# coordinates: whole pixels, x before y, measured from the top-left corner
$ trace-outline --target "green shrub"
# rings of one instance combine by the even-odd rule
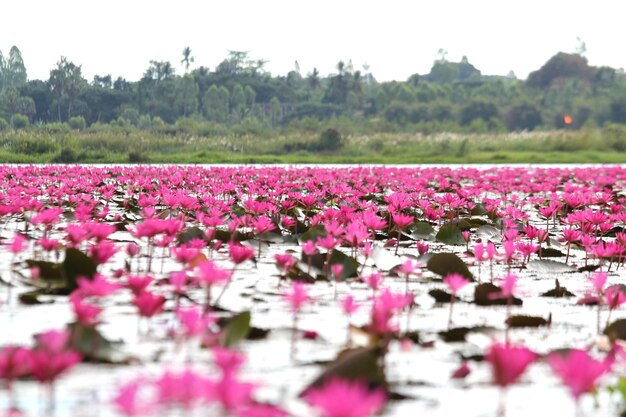
[[[149,162],[149,158],[148,157],[145,153],[140,150],[130,150],[128,153],[128,162],[131,163],[144,163]]]
[[[13,116],[12,123],[13,121],[13,127],[16,129],[24,129],[29,126],[30,122],[27,116],[20,114],[18,114]]]
[[[68,121],[68,123],[71,129],[78,130],[84,130],[86,127],[86,122],[83,116],[73,116],[75,117],[71,117]]]
[[[59,154],[54,157],[53,162],[58,163],[74,163],[78,161],[78,157],[77,153],[73,148],[67,147],[63,147],[60,152]]]
[[[332,128],[330,128],[323,131],[320,136],[315,146],[316,150],[323,151],[335,151],[339,149],[344,145],[342,136],[341,136],[340,132]]]
[[[9,128],[9,124],[4,118],[0,118],[0,131],[7,131]]]

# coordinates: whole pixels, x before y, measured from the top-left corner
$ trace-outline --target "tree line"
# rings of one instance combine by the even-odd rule
[[[570,129],[626,122],[626,77],[621,69],[590,66],[583,52],[571,53],[558,52],[524,81],[511,74],[504,76],[485,75],[464,57],[460,62],[450,62],[442,51],[428,74],[414,74],[405,81],[378,82],[367,66],[357,70],[350,61],[337,63],[334,73],[324,77],[315,69],[307,74],[302,74],[296,61],[293,70],[285,75],[273,75],[265,70],[265,61],[252,58],[248,52],[232,51],[214,70],[204,66],[193,68],[194,59],[190,47],[184,48],[178,72],[177,65],[167,61],[151,61],[140,80],[131,81],[108,74],[97,75],[90,81],[83,76],[82,67],[65,57],[61,57],[46,80],[28,80],[26,67],[18,48],[14,46],[5,57],[0,50],[0,129],[23,128],[33,124],[68,124],[77,130],[93,126],[123,126],[149,129],[182,124],[199,124],[227,129],[239,126],[272,131],[284,128],[304,129],[328,120],[339,121],[366,131],[415,131],[428,132],[457,131],[486,132],[566,128]]]

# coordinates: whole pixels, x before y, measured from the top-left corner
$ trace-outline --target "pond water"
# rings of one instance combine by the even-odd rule
[[[600,265],[608,274],[607,286],[625,283],[621,256],[601,260],[587,253],[582,245],[572,245],[566,265],[567,244],[561,241],[571,212],[586,211],[606,213],[607,231],[584,230],[598,241],[616,242],[616,233],[621,232],[626,170],[619,167],[585,166],[495,168],[488,166],[466,168],[430,167],[216,167],[171,166],[149,167],[28,167],[0,166],[1,206],[10,207],[2,217],[0,260],[3,281],[14,285],[0,287],[0,345],[33,346],[33,335],[52,329],[60,329],[76,320],[68,295],[38,294],[37,304],[25,304],[20,296],[42,284],[30,268],[41,261],[62,262],[69,244],[67,226],[97,221],[115,225],[116,231],[105,238],[119,250],[97,270],[111,282],[126,283],[129,259],[131,275],[152,275],[151,292],[165,296],[164,311],[149,319],[139,319],[131,291],[125,288],[96,301],[103,310],[97,329],[108,340],[122,342],[114,357],[124,363],[80,363],[61,376],[55,385],[56,401],[54,410],[48,409],[48,391],[31,378],[15,381],[14,403],[24,416],[121,416],[112,401],[122,385],[134,379],[155,380],[166,370],[191,369],[210,378],[219,374],[210,348],[201,347],[199,337],[188,341],[173,336],[180,328],[175,312],[178,302],[184,307],[203,305],[206,289],[190,287],[184,299],[175,298],[169,276],[188,267],[190,277],[198,273],[194,265],[178,261],[172,252],[184,231],[218,229],[227,233],[233,217],[269,217],[277,228],[272,235],[262,234],[261,256],[234,266],[226,242],[212,239],[200,253],[218,266],[235,272],[213,316],[225,318],[249,310],[252,328],[270,331],[262,338],[241,341],[234,346],[246,356],[240,379],[258,384],[253,394],[256,401],[277,405],[294,416],[318,415],[298,396],[346,347],[348,324],[365,329],[371,321],[372,289],[355,278],[381,271],[384,287],[395,293],[405,293],[408,283],[393,270],[409,259],[421,264],[421,272],[410,275],[408,289],[414,296],[414,307],[397,312],[393,319],[400,329],[390,342],[383,364],[390,391],[403,398],[388,401],[380,416],[497,416],[500,389],[492,384],[491,364],[480,360],[491,344],[505,341],[507,306],[480,306],[473,302],[476,285],[513,273],[519,277],[516,295],[524,304],[511,306],[510,314],[549,318],[550,325],[509,329],[509,342],[527,347],[542,357],[562,348],[588,349],[595,357],[603,357],[611,345],[607,337],[598,333],[598,307],[577,302],[594,290],[589,280],[597,271],[579,272],[582,265]],[[301,262],[296,266],[302,278],[309,267],[302,255],[303,232],[314,224],[322,231],[334,218],[344,229],[352,215],[371,205],[380,208],[380,218],[389,222],[371,242],[377,256],[356,255],[359,273],[336,285],[323,278],[307,285],[312,300],[299,313],[295,356],[291,351],[293,316],[284,294],[290,291],[292,281],[282,279],[274,256],[290,252]],[[550,415],[575,416],[575,402],[544,360],[537,360],[506,394],[507,416]],[[448,329],[449,303],[436,302],[429,291],[449,289],[427,263],[437,253],[455,253],[477,280],[460,289],[453,307],[452,326],[473,328],[464,341],[446,342],[440,334]],[[515,241],[530,242],[521,225],[548,228],[548,238],[540,246],[555,250],[550,258],[533,253],[526,266],[519,253],[509,266],[503,259],[503,218],[511,219],[510,228],[520,229]],[[606,390],[626,369],[621,361],[602,379],[596,396],[584,395],[579,408],[587,416],[617,416],[624,410],[620,398]],[[148,240],[133,231],[150,216],[163,220],[181,218],[183,224],[170,245],[149,251]],[[405,194],[410,204],[400,209],[414,217],[395,253],[393,224],[389,212],[393,194]],[[215,405],[166,409],[147,415],[228,415]],[[493,261],[477,262],[472,253],[475,244],[493,242],[500,255]],[[437,235],[447,222],[470,232],[468,245]],[[196,214],[218,206],[216,200],[227,201],[217,217],[223,220],[216,226],[203,225]],[[31,220],[49,207],[63,208],[48,226]],[[239,235],[252,237],[241,244],[259,250],[252,225],[238,224]],[[351,294],[361,307],[348,319],[339,301]],[[555,287],[555,279],[575,296],[559,298],[541,296]],[[13,255],[9,246],[19,232],[28,237],[25,250]],[[471,371],[463,380],[450,377],[466,357]],[[536,208],[562,203],[548,223]],[[42,236],[59,241],[58,251],[42,251]],[[363,330],[351,332],[351,347],[366,345]],[[87,220],[78,220],[77,206],[93,202]],[[0,409],[8,413],[10,401],[6,389],[0,392]],[[140,253],[131,259],[125,250],[130,241],[140,246]],[[579,194],[583,201],[579,207],[567,206],[567,196]],[[74,246],[84,254],[95,240],[88,238]],[[345,242],[334,249],[351,259],[352,249]],[[611,322],[626,318],[623,307],[611,312]],[[294,199],[297,209],[281,210],[280,201]],[[305,229],[296,230],[280,222],[286,216]],[[270,201],[267,207],[251,207],[250,200]],[[429,244],[426,255],[418,254],[417,242]],[[599,319],[603,330],[609,310],[604,306]],[[419,332],[419,341],[410,341],[401,335]],[[180,194],[194,199],[194,204],[169,196]],[[305,195],[315,195],[313,204],[301,203]],[[461,196],[456,207],[445,196]],[[324,218],[320,214],[331,210],[341,214]],[[415,231],[418,222],[433,229]],[[213,300],[224,285],[215,284]],[[142,201],[142,197],[155,196],[155,201]],[[469,224],[458,224],[459,219],[472,220]],[[428,219],[426,208],[436,212]],[[314,330],[316,337],[302,335]]]

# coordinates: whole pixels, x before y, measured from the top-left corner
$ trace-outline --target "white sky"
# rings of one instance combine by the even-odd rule
[[[587,45],[587,57],[592,65],[607,65],[617,68],[626,67],[623,23],[626,10],[626,2],[619,0],[514,0],[308,0],[5,0],[0,3],[0,50],[7,56],[11,45],[17,45],[23,55],[30,79],[47,79],[52,68],[62,55],[82,67],[84,76],[90,81],[94,74],[110,74],[137,81],[153,59],[173,62],[179,73],[183,72],[180,62],[183,48],[189,46],[195,59],[194,67],[203,65],[213,69],[226,57],[228,50],[250,51],[252,58],[269,60],[265,68],[275,75],[283,75],[294,68],[297,59],[304,76],[316,66],[323,75],[333,72],[337,61],[352,59],[356,70],[366,61],[377,80],[404,80],[413,73],[427,74],[440,47],[448,50],[448,60],[457,61],[464,55],[484,74],[506,75],[510,69],[523,79],[558,51],[574,52],[579,36]]]

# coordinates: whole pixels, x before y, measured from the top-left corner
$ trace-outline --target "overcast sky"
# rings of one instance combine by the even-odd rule
[[[12,44],[20,47],[30,79],[47,79],[52,68],[62,55],[82,67],[84,76],[91,80],[94,74],[110,74],[137,81],[153,60],[172,61],[179,73],[183,72],[180,62],[183,48],[189,46],[195,59],[194,67],[203,65],[213,69],[225,58],[229,50],[249,51],[252,57],[268,60],[266,69],[275,75],[284,74],[293,69],[296,59],[304,76],[316,66],[323,75],[332,73],[338,60],[352,61],[356,70],[367,62],[377,80],[404,80],[413,73],[427,73],[440,48],[448,50],[448,60],[457,61],[464,55],[484,74],[506,75],[511,69],[522,79],[558,51],[575,52],[579,36],[585,43],[590,64],[626,68],[623,22],[626,10],[626,2],[619,0],[571,1],[559,0],[388,0],[382,1],[358,0],[170,0],[5,0],[0,3],[0,49],[6,57]]]

